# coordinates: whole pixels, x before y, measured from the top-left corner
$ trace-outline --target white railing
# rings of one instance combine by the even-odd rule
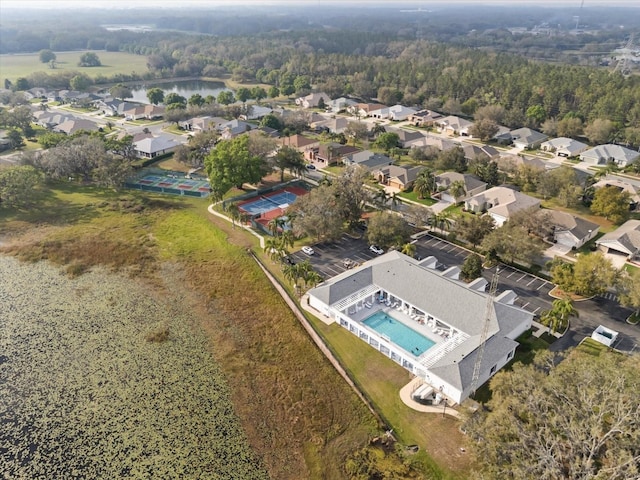
[[[341,311],[353,305],[377,292],[380,288],[375,285],[369,285],[334,304],[332,307],[334,310]]]
[[[446,341],[428,350],[420,357],[419,362],[423,367],[428,368],[430,367],[447,354],[460,345],[470,337],[466,334],[461,332]]]

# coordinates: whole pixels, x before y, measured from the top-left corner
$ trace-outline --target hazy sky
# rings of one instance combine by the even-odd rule
[[[410,4],[427,8],[431,6],[459,4],[496,5],[514,6],[535,5],[548,7],[561,6],[574,6],[579,7],[581,0],[444,0],[181,0],[112,0],[108,1],[82,0],[0,0],[0,9],[4,7],[17,8],[60,8],[69,7],[90,8],[111,8],[160,7],[173,8],[190,6],[213,7],[218,6],[288,4],[295,4],[324,5],[331,3],[343,5],[348,4],[365,4],[369,6],[402,6]],[[584,0],[584,7],[605,6],[613,6],[640,7],[640,0]]]

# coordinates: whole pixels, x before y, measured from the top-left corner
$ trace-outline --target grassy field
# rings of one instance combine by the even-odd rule
[[[57,53],[56,68],[51,70],[48,65],[40,62],[38,54],[0,55],[0,69],[2,80],[7,79],[13,82],[20,77],[25,77],[34,72],[43,71],[51,75],[61,70],[82,72],[93,78],[99,75],[110,76],[116,74],[129,74],[133,72],[140,74],[147,72],[146,57],[122,52],[95,51],[102,63],[101,67],[78,67],[80,56],[86,52],[79,51],[77,52],[63,52]]]
[[[36,207],[21,211],[0,209],[1,251],[29,261],[47,260],[62,267],[72,278],[103,267],[138,279],[159,298],[170,297],[189,306],[190,318],[205,335],[209,351],[217,363],[229,387],[231,401],[250,445],[271,478],[285,479],[344,479],[346,458],[366,446],[370,437],[380,434],[376,420],[337,374],[315,346],[247,253],[246,248],[255,247],[255,240],[225,225],[226,231],[215,227],[206,210],[207,200],[174,198],[90,188],[74,184],[60,184],[42,194]],[[136,445],[145,439],[132,435],[125,440]],[[114,345],[111,351],[118,358],[118,346]],[[196,437],[190,448],[200,448]],[[192,382],[187,374],[181,381]],[[412,433],[400,437],[413,439]],[[70,430],[69,436],[81,434]]]

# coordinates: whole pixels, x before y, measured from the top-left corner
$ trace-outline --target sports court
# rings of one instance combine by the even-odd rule
[[[240,211],[244,212],[251,216],[256,222],[266,228],[266,226],[272,219],[284,216],[287,208],[295,201],[297,197],[308,193],[306,189],[296,186],[291,186],[278,190],[268,194],[264,194],[242,202],[238,204]]]
[[[185,174],[181,172],[165,171],[153,170],[155,171],[143,171],[136,177],[129,179],[125,184],[126,188],[131,188],[169,194],[202,197],[207,197],[210,193],[210,186],[207,178],[190,176],[192,178],[186,178]]]

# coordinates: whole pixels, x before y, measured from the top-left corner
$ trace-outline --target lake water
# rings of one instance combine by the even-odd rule
[[[232,91],[225,87],[224,83],[220,82],[205,81],[199,80],[192,81],[180,81],[156,84],[141,85],[132,88],[132,96],[126,100],[130,100],[142,103],[149,103],[147,96],[147,90],[156,87],[162,89],[166,95],[169,93],[176,93],[188,99],[194,94],[198,93],[203,97],[210,95],[217,97],[219,93],[226,90]]]

